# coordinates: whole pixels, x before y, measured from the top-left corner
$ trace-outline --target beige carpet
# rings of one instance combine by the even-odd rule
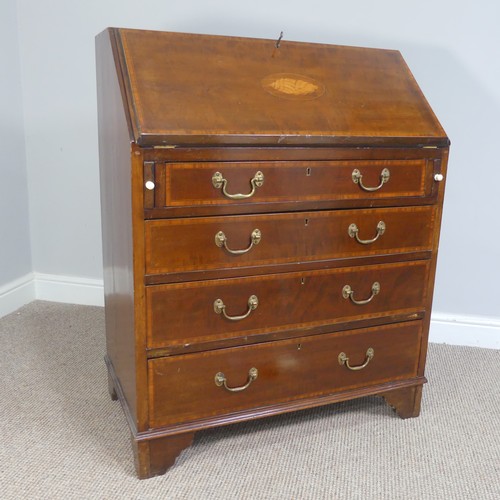
[[[1,388],[0,425],[0,499],[296,499],[479,499],[500,499],[500,351],[431,344],[421,417],[402,421],[378,398],[369,398],[199,433],[192,447],[183,452],[174,468],[163,476],[143,481],[135,478],[126,422],[119,404],[108,397],[104,364],[103,309],[43,302],[35,302],[0,320],[0,366]]]

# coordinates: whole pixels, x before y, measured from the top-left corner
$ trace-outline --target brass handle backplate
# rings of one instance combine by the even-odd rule
[[[215,236],[215,242],[216,246],[221,248],[223,247],[230,253],[234,255],[240,255],[246,253],[251,250],[253,246],[258,244],[261,240],[262,235],[260,229],[254,229],[251,234],[251,240],[250,244],[247,248],[239,250],[234,250],[230,249],[227,245],[227,238],[224,232],[220,230]]]
[[[362,365],[354,366],[349,365],[349,357],[342,351],[338,356],[338,361],[341,366],[345,365],[349,370],[356,371],[360,370],[366,367],[374,356],[374,349],[371,347],[366,350],[366,357],[364,362]]]
[[[389,169],[385,168],[381,171],[380,178],[380,185],[373,187],[368,187],[363,185],[362,180],[363,176],[358,169],[354,169],[352,173],[352,179],[354,183],[359,185],[364,191],[371,192],[381,189],[383,185],[389,181],[390,177],[390,173]]]
[[[256,295],[251,295],[248,300],[247,305],[248,303],[248,309],[246,313],[242,315],[238,316],[229,316],[226,312],[226,306],[221,299],[216,299],[213,305],[215,313],[223,315],[226,319],[233,321],[237,321],[242,320],[248,317],[254,309],[255,310],[258,306],[258,299]]]
[[[221,172],[215,172],[212,177],[212,183],[215,188],[219,190],[222,186],[222,191],[224,195],[228,198],[233,200],[237,200],[246,199],[252,197],[255,193],[257,187],[261,187],[264,182],[264,175],[261,171],[257,171],[253,178],[250,181],[251,189],[250,193],[246,194],[231,194],[226,191],[226,187],[228,182],[223,176]]]
[[[358,243],[366,245],[374,242],[382,235],[383,235],[386,229],[386,225],[383,221],[379,221],[376,227],[376,231],[377,233],[375,237],[371,239],[364,240],[359,238],[358,234],[359,230],[355,223],[350,224],[348,228],[348,233],[351,238],[355,238]]]
[[[354,292],[349,284],[343,287],[342,294],[345,299],[350,299],[354,304],[359,305],[363,305],[367,304],[372,301],[375,296],[380,292],[380,286],[379,282],[373,282],[371,290],[371,296],[367,299],[362,300],[358,300],[354,299]]]
[[[215,384],[219,387],[223,386],[227,390],[231,392],[239,392],[244,390],[248,388],[254,380],[256,380],[258,376],[258,371],[256,367],[251,367],[248,373],[248,378],[247,382],[243,386],[235,387],[229,387],[227,384],[227,380],[223,372],[218,372],[215,376]]]

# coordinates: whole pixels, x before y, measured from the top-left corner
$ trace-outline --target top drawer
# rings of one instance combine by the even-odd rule
[[[150,163],[145,165],[145,182],[150,189],[145,188],[145,208],[174,209],[190,207],[207,214],[213,212],[224,213],[250,211],[254,212],[274,209],[282,210],[284,205],[293,206],[297,209],[345,206],[383,206],[397,198],[407,204],[429,203],[429,199],[434,197],[437,191],[433,178],[435,159],[421,159],[393,160],[269,161]]]

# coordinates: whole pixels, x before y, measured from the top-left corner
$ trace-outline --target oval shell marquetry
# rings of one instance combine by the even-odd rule
[[[308,100],[317,98],[324,94],[325,88],[321,83],[309,77],[303,75],[282,73],[280,74],[271,74],[262,79],[262,87],[271,94],[280,97],[288,99]]]
[[[310,94],[314,92],[318,89],[318,86],[306,81],[284,77],[274,81],[269,86],[278,92],[282,92],[287,94],[300,95],[305,95]]]

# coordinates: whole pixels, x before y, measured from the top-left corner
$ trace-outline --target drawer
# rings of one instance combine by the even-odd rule
[[[318,326],[392,315],[415,313],[424,309],[427,279],[429,274],[430,260],[403,263],[344,268],[296,273],[273,274],[263,276],[150,286],[146,288],[148,347],[153,348],[184,345],[293,329],[310,328]]]
[[[415,197],[429,197],[433,194],[434,184],[433,179],[434,159],[400,159],[402,160],[282,161],[200,162],[160,163],[156,165],[154,175],[156,188],[153,197],[147,196],[146,207],[181,207],[220,206],[248,204],[252,206],[260,204],[281,203],[319,202],[331,200],[374,200],[386,198]],[[144,175],[151,179],[151,172]]]
[[[393,381],[414,378],[417,374],[422,325],[420,321],[410,322],[356,330],[348,333],[327,334],[212,351],[154,359],[148,361],[150,423],[153,428],[255,408],[260,408],[288,401],[331,394],[336,392]],[[224,386],[223,379],[229,388],[240,388],[250,383],[247,388],[238,392],[229,391]],[[342,352],[349,360],[340,365],[339,356]],[[352,371],[347,366],[358,367],[368,362],[363,369]],[[252,368],[257,370],[257,378],[251,381],[254,371],[250,372]]]
[[[306,212],[267,215],[208,217],[145,221],[145,242],[146,274],[164,274],[194,271],[284,264],[298,262],[326,261],[336,259],[431,250],[435,210],[434,206]]]

